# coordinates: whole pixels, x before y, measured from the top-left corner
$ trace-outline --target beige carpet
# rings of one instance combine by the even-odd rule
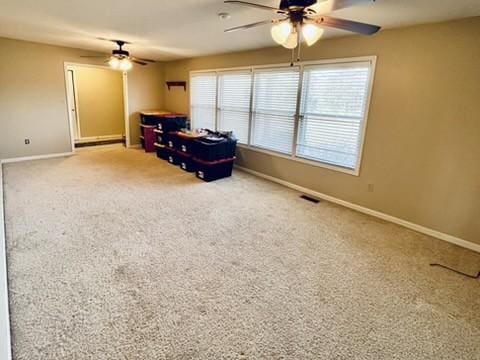
[[[325,202],[313,204],[300,199],[298,193],[237,171],[232,178],[208,184],[139,150],[103,148],[81,152],[74,157],[5,165],[6,226],[14,358],[19,359],[437,359],[480,359],[480,283],[428,265],[433,261],[440,261],[471,273],[480,270],[480,255],[386,222]]]

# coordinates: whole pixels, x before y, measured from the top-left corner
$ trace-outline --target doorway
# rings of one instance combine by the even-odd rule
[[[65,75],[68,113],[70,124],[70,135],[73,149],[88,146],[121,143],[129,147],[129,140],[127,96],[127,74],[104,66],[77,64],[65,64]]]

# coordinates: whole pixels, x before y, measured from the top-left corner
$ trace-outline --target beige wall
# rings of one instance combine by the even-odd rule
[[[0,159],[68,152],[71,151],[64,76],[64,62],[105,64],[100,61],[94,62],[79,56],[90,52],[84,50],[54,46],[2,38],[0,38]],[[136,67],[128,74],[128,84],[129,96],[128,101],[130,120],[132,127],[131,140],[133,144],[138,143],[138,112],[144,108],[161,108],[162,77],[160,64],[152,64],[145,67]],[[31,145],[24,145],[24,138],[30,138]]]
[[[80,122],[80,132],[82,138],[125,134],[124,100],[123,97],[123,76],[122,72],[113,70],[81,66],[74,66],[75,77],[76,83],[75,83],[78,96],[78,111]]]
[[[303,51],[303,60],[327,59],[369,55],[378,56],[361,172],[358,177],[244,149],[239,150],[239,163],[243,166],[314,190],[480,244],[480,104],[480,17],[458,21],[383,31],[372,37],[353,36],[325,40]],[[170,62],[164,65],[165,80],[189,80],[189,70],[222,68],[258,64],[289,63],[290,52],[280,47]],[[176,89],[165,93],[164,106],[172,111],[189,112],[188,93]],[[374,192],[367,192],[368,184],[374,184]]]
[[[163,109],[163,94],[164,84],[163,79],[162,64],[151,64],[143,67],[136,66],[129,72],[128,79],[128,89],[129,87],[128,101],[129,107],[130,137],[132,144],[140,144],[140,131],[139,127],[140,119],[139,111],[149,109]]]

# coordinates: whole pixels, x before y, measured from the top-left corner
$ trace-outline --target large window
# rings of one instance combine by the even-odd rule
[[[251,71],[247,71],[223,72],[218,74],[218,108],[217,112],[218,126],[218,130],[228,131],[232,131],[240,143],[248,144],[249,132],[250,109],[252,76]]]
[[[283,69],[275,69],[255,70],[254,79],[253,111],[252,128],[252,140],[250,144],[263,148],[288,154],[292,153],[293,140],[294,134],[296,109],[299,81],[299,68],[285,68]]]
[[[202,73],[196,74],[191,77],[191,100],[190,98],[191,110],[192,126],[196,128],[204,128],[215,129],[216,125],[215,108],[216,110],[217,77],[216,72],[210,73]]]
[[[330,65],[305,66],[303,73],[303,86],[297,148],[297,156],[305,158],[315,160],[352,169],[356,168],[361,142],[361,135],[369,89],[370,63],[366,62]]]
[[[259,151],[266,151],[296,160],[340,170],[353,174],[358,174],[361,158],[362,148],[375,62],[375,56],[351,59],[326,61],[301,64],[291,67],[279,66],[253,67],[232,71],[193,72],[191,78],[191,113],[193,126],[228,131],[233,131],[239,142]]]

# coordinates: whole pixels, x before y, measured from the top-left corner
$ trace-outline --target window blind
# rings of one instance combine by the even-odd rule
[[[299,81],[299,69],[296,67],[288,68],[264,69],[255,70],[254,77],[254,86],[252,124],[252,144],[259,147],[288,154],[292,154],[292,149]]]
[[[304,66],[301,106],[297,145],[297,156],[355,170],[359,156],[362,129],[366,116],[365,112],[368,96],[371,66],[369,62],[357,62],[353,63]]]
[[[217,80],[215,72],[211,73],[207,73],[195,74],[191,76],[190,93],[191,115],[192,127],[197,128],[206,128],[214,130],[216,126],[215,116],[216,102],[216,94]]]
[[[250,103],[251,91],[252,75],[251,71],[242,71],[240,72],[227,72],[218,74],[218,129],[224,131],[232,131],[239,142],[244,144],[248,144],[248,137],[250,113]]]

